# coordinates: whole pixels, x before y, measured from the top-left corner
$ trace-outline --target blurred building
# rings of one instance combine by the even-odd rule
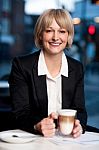
[[[6,57],[4,56],[7,55],[7,57],[13,57],[17,55],[18,54],[22,53],[22,52],[24,49],[24,18],[24,0],[0,0],[0,51],[2,51],[3,55],[2,57]]]
[[[25,14],[24,19],[25,28],[24,33],[25,36],[24,37],[25,42],[24,43],[25,52],[27,53],[36,51],[37,49],[34,42],[34,27],[38,17],[40,16],[38,15],[29,15]]]
[[[80,19],[80,22],[79,23],[75,25],[75,40],[79,42],[79,39],[81,43],[83,43],[85,42],[84,50],[85,49],[87,48],[87,43],[88,45],[93,43],[94,45],[95,43],[96,50],[96,54],[94,59],[95,61],[99,61],[99,1],[97,0],[83,0],[81,1],[76,3],[75,6],[75,10],[72,14],[73,18]]]

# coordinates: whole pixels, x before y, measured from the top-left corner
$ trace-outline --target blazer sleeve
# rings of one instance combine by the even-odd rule
[[[39,116],[33,115],[33,111],[30,107],[32,106],[30,106],[29,97],[29,89],[27,77],[24,67],[22,65],[22,60],[21,62],[20,58],[15,58],[12,63],[12,67],[9,79],[10,94],[12,103],[12,110],[15,115],[16,119],[17,127],[30,132],[34,132],[34,128],[33,128],[35,123],[36,123],[41,120],[40,119]]]
[[[73,106],[75,108],[77,108],[77,118],[79,119],[83,129],[83,133],[84,133],[86,129],[87,119],[87,114],[85,105],[85,101],[84,88],[84,75],[83,66],[80,62],[77,68],[76,75],[76,79],[74,80],[78,80],[76,82],[75,90],[74,99],[73,103],[74,101]]]

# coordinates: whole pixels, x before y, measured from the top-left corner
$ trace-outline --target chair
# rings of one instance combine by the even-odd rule
[[[0,131],[9,130],[16,129],[17,127],[16,128],[16,123],[14,115],[10,112],[0,112]]]

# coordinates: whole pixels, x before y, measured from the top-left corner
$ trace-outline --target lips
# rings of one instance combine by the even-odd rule
[[[49,44],[55,46],[59,46],[61,43],[49,42]]]

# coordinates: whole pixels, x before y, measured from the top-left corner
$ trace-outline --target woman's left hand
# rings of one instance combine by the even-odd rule
[[[75,138],[79,137],[82,133],[83,130],[79,120],[77,119],[76,119],[74,124],[74,128],[72,132],[73,137]]]

